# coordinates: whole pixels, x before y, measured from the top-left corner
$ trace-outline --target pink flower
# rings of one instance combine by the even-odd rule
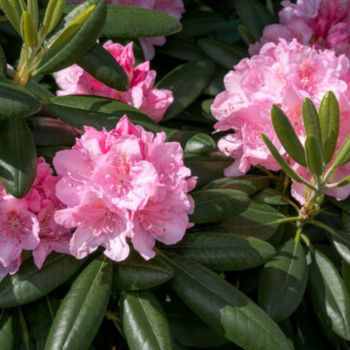
[[[235,133],[224,136],[219,142],[219,149],[227,155],[235,158],[234,163],[224,171],[226,176],[238,176],[244,174],[253,166],[260,165],[271,170],[280,170],[279,166],[272,156],[261,138],[260,134],[264,133],[270,138],[279,151],[290,163],[296,171],[306,177],[310,177],[306,169],[295,163],[288,158],[274,131],[270,116],[272,104],[277,104],[282,108],[289,118],[301,142],[305,143],[305,134],[302,120],[301,105],[304,98],[309,97],[318,108],[325,93],[330,90],[334,92],[339,102],[341,115],[340,120],[340,132],[337,146],[337,150],[350,132],[350,96],[349,85],[350,81],[349,60],[343,55],[335,56],[334,52],[327,50],[321,52],[301,44],[294,40],[288,44],[285,40],[281,40],[277,45],[272,43],[265,44],[261,49],[260,54],[248,59],[244,59],[231,71],[224,77],[225,91],[217,96],[211,108],[212,113],[218,121],[215,125],[216,131],[226,131],[234,129]],[[338,190],[332,190],[327,193],[339,200],[345,199],[350,193],[350,185]],[[305,195],[303,185],[293,183],[292,194],[299,202],[303,203]],[[350,164],[337,168],[335,177],[340,179],[350,172]]]
[[[278,43],[280,37],[290,42],[294,37],[301,43],[321,50],[328,49],[333,49],[337,55],[344,53],[350,58],[350,1],[346,0],[298,0],[296,5],[292,3],[288,0],[284,0],[282,4],[284,8],[279,12],[280,24],[273,24],[268,26],[264,29],[263,36],[260,41],[250,47],[249,51],[251,55],[258,53],[263,44],[270,42]]]
[[[106,4],[123,5],[132,6],[145,8],[159,11],[164,12],[178,20],[180,20],[185,10],[182,0],[106,0]],[[153,38],[143,38],[139,39],[139,41],[143,50],[145,58],[148,61],[153,58],[155,54],[155,50],[154,46],[163,46],[166,42],[166,37],[155,37]],[[79,4],[84,0],[68,0],[66,4]]]
[[[107,51],[111,53],[123,68],[129,78],[130,84],[130,89],[124,93],[113,89],[103,84],[94,78],[77,65],[73,65],[57,73],[57,84],[63,91],[57,91],[57,95],[87,94],[103,96],[121,101],[133,106],[143,111],[153,119],[158,122],[161,120],[167,109],[173,101],[173,93],[169,90],[162,90],[154,88],[156,73],[154,70],[150,70],[150,66],[148,61],[140,64],[134,68],[135,59],[133,54],[132,43],[125,46],[108,41],[103,46]]]
[[[183,151],[177,142],[165,143],[165,133],[160,133],[155,136],[139,126],[135,126],[124,116],[113,131],[98,131],[90,127],[85,127],[85,133],[71,150],[58,152],[54,159],[54,165],[61,178],[56,185],[58,197],[68,208],[56,211],[55,218],[57,223],[69,229],[76,229],[70,244],[71,253],[78,258],[82,258],[96,250],[99,245],[105,247],[105,255],[116,261],[124,260],[129,255],[129,247],[126,239],[130,238],[135,248],[145,259],[149,259],[155,255],[153,248],[157,240],[169,245],[178,242],[183,236],[189,223],[187,214],[193,212],[193,200],[187,193],[195,186],[196,178],[189,178],[190,170],[183,165]]]

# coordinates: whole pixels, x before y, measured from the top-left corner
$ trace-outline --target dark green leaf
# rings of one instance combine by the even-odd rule
[[[56,96],[54,94],[46,88],[39,83],[32,79],[33,80],[29,80],[25,86],[26,89],[28,90],[38,98],[42,100],[48,100]]]
[[[59,350],[64,349],[85,350],[88,348],[96,334],[105,314],[110,296],[112,281],[112,266],[110,261],[106,261],[107,257],[100,257],[89,264],[76,279],[72,285],[68,293],[63,300],[54,320],[46,343],[45,350]]]
[[[6,57],[1,45],[0,46],[0,77],[2,78],[6,78],[7,72],[7,62]]]
[[[156,256],[156,257],[147,261],[143,258],[135,251],[131,251],[127,259],[123,261],[113,264],[113,289],[115,290],[136,291],[151,288],[164,283],[173,277],[173,272],[170,267]]]
[[[186,144],[184,149],[185,153],[203,154],[207,154],[214,151],[216,147],[216,144],[214,140],[208,135],[203,133],[198,133],[200,134],[196,134],[189,139]]]
[[[254,199],[267,204],[272,205],[278,206],[283,205],[290,205],[290,201],[291,201],[288,197],[277,190],[267,187],[269,188],[264,188],[261,192],[257,193],[253,198]]]
[[[228,190],[215,189],[211,190],[205,190],[191,193],[192,196],[195,202],[195,212],[189,217],[190,221],[196,224],[200,224],[224,220],[241,213],[247,209],[249,205],[249,198],[244,192],[235,190]]]
[[[239,33],[243,40],[248,46],[255,43],[256,41],[256,40],[253,36],[251,32],[247,29],[247,27],[241,24],[237,27]]]
[[[195,261],[210,269],[219,271],[242,270],[252,268],[263,264],[274,255],[276,251],[273,246],[268,243],[253,237],[243,237],[238,235],[221,233],[208,233],[210,232],[201,233],[197,233],[186,234],[183,240],[172,246],[162,246],[163,250],[177,253]]]
[[[305,151],[293,127],[288,118],[280,107],[273,105],[271,109],[271,117],[273,126],[280,141],[282,145],[290,157],[303,166],[306,167]]]
[[[210,115],[211,115],[211,106],[213,103],[215,99],[211,98],[211,99],[206,100],[202,102],[202,108],[204,112]]]
[[[22,339],[22,335],[18,309],[2,309],[0,312],[0,344],[1,350],[19,350],[21,343]]]
[[[303,297],[307,281],[307,267],[306,260],[303,248],[299,241],[297,244],[293,238],[284,244],[270,261],[265,264],[259,283],[258,298],[259,304],[275,321],[279,322],[289,317],[297,308]]]
[[[333,169],[334,168],[347,164],[349,161],[350,163],[350,135],[348,135],[348,136],[340,148],[337,153],[334,161],[332,165]]]
[[[329,90],[323,98],[319,108],[319,115],[322,137],[323,147],[323,151],[325,162],[326,166],[331,160],[335,151],[337,141],[339,132],[339,108],[337,100],[333,92]]]
[[[161,36],[173,34],[181,30],[182,28],[181,24],[173,17],[162,12],[138,7],[130,6],[107,5],[107,15],[106,22],[102,31],[101,35],[110,38],[125,38],[129,39]]]
[[[215,64],[209,60],[200,60],[189,62],[176,68],[160,80],[157,84],[157,88],[162,89],[167,89],[172,91],[174,96],[174,102],[169,107],[163,118],[163,121],[169,120],[177,115],[189,106],[193,102],[195,101],[207,86],[214,76],[215,70]]]
[[[14,275],[7,275],[0,284],[0,307],[13,307],[29,303],[47,294],[65,282],[76,273],[85,261],[86,260],[78,260],[68,255],[52,253],[46,260],[41,270],[38,270],[32,259],[28,259],[23,262],[19,271]]]
[[[308,134],[306,138],[305,146],[306,148],[306,154],[307,164],[309,169],[311,173],[316,175],[317,176],[323,175],[322,174],[324,169],[323,164],[323,157],[321,152],[320,154],[320,150],[318,142],[316,138],[313,134]]]
[[[315,250],[315,254],[310,255],[308,287],[308,292],[312,300],[315,309],[320,315],[328,327],[345,340],[350,340],[350,298],[345,286],[337,270],[329,259],[319,251]]]
[[[0,122],[0,177],[3,184],[7,191],[17,198],[23,197],[30,189],[35,179],[37,163],[35,146],[33,138],[29,128],[24,119],[11,119]]]
[[[160,131],[160,127],[151,119],[141,111],[125,103],[115,100],[97,96],[81,95],[75,95],[73,96],[66,96],[56,97],[50,100],[46,105],[51,112],[58,118],[68,124],[83,130],[84,125],[88,125],[100,130],[105,127],[109,130],[114,129],[119,120],[126,114],[131,122],[142,126],[149,131],[158,132]]]
[[[280,350],[291,349],[287,339],[280,329],[267,314],[246,296],[237,289],[216,274],[198,264],[179,256],[171,255],[170,258],[166,258],[173,268],[175,273],[173,287],[176,292],[189,308],[208,325],[222,334],[231,341],[243,348],[252,350],[259,349]]]
[[[208,56],[208,57],[212,59],[219,64],[226,68],[231,69],[243,58],[247,57],[247,52],[243,48],[217,40],[209,38],[203,38],[198,41],[199,46]]]
[[[339,230],[333,229],[333,234],[329,234],[329,232],[327,232],[329,238],[341,257],[349,264],[350,264],[350,233]]]
[[[87,54],[98,38],[104,25],[106,17],[106,5],[104,0],[87,0],[75,8],[65,17],[63,19],[50,37],[50,38],[44,46],[49,47],[54,41],[73,20],[83,11],[93,5],[97,5],[90,16],[80,28],[66,40],[58,46],[48,50],[43,56],[42,61],[33,75],[52,73],[69,66],[76,62]]]
[[[345,285],[349,293],[350,293],[350,266],[346,261],[342,260],[342,277]]]
[[[239,17],[247,28],[251,33],[255,39],[255,40],[259,40],[262,35],[265,26],[274,22],[275,22],[274,16],[270,13],[262,3],[257,0],[234,0],[233,3],[235,9]]]
[[[127,342],[131,350],[175,350],[175,345],[172,338],[167,320],[163,310],[156,297],[151,292],[123,292],[121,296],[122,313],[123,327]]]

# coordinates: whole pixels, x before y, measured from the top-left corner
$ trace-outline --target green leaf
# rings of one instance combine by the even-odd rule
[[[343,187],[349,184],[350,182],[350,176],[349,176],[336,183],[337,186],[335,187]]]
[[[247,28],[246,26],[242,25],[238,25],[238,31],[244,42],[249,46],[250,44],[254,44],[256,41],[252,34]]]
[[[27,1],[28,5],[28,10],[30,14],[34,25],[34,29],[37,30],[38,26],[39,17],[38,6],[38,1],[36,0],[29,0]],[[65,4],[65,0],[63,0],[64,2]]]
[[[305,146],[306,148],[306,154],[307,164],[310,171],[313,175],[320,176],[322,175],[324,169],[323,162],[323,157],[321,153],[320,154],[320,149],[316,137],[312,134],[308,134],[306,138]]]
[[[307,264],[303,248],[301,244],[292,239],[284,244],[270,261],[265,264],[259,283],[258,296],[259,304],[277,323],[289,317],[297,308],[303,297],[307,282]]]
[[[5,119],[24,118],[34,114],[40,110],[40,104],[39,100],[34,97],[28,90],[6,79],[0,78],[0,121]]]
[[[203,189],[226,189],[239,190],[245,192],[249,197],[267,187],[270,183],[270,179],[266,176],[252,175],[245,175],[240,177],[230,178],[223,178],[213,181],[206,185]]]
[[[271,117],[274,129],[282,145],[290,157],[302,166],[306,167],[305,151],[293,127],[288,118],[280,107],[273,105],[271,109]]]
[[[1,350],[19,350],[22,340],[22,335],[18,309],[2,309],[0,312],[0,340]]]
[[[228,69],[232,69],[234,65],[238,64],[241,59],[247,57],[247,52],[243,48],[214,39],[208,38],[203,38],[198,41],[199,46],[208,56],[210,58],[219,64]]]
[[[215,222],[227,219],[241,213],[247,209],[249,205],[249,197],[243,192],[235,190],[228,190],[215,189],[211,190],[206,190],[190,193],[195,202],[195,210],[193,214],[189,216],[190,222],[197,224],[202,224],[211,222]]]
[[[350,264],[350,234],[347,232],[341,230],[333,229],[332,228],[333,233],[331,234],[327,233],[330,240],[341,257],[349,264]]]
[[[147,261],[143,258],[135,251],[131,251],[127,259],[123,261],[113,264],[113,289],[117,290],[134,291],[148,289],[164,283],[173,277],[173,272],[171,268],[157,256]]]
[[[15,29],[20,35],[21,32],[21,10],[19,6],[18,1],[14,1],[4,0],[0,0],[0,5],[1,9],[5,14],[7,18]]]
[[[275,22],[274,16],[270,13],[262,3],[257,0],[233,0],[233,4],[236,11],[240,19],[256,40],[260,40],[264,29],[267,25]]]
[[[168,37],[165,45],[157,48],[157,52],[159,52],[168,56],[176,58],[181,60],[188,61],[198,60],[207,58],[202,51],[197,45],[188,39],[179,38],[175,37]]]
[[[100,257],[89,264],[76,279],[72,285],[68,293],[63,300],[54,320],[46,343],[45,350],[71,349],[78,350],[84,350],[88,348],[95,336],[103,319],[108,303],[110,297],[112,281],[112,266],[110,261],[106,261],[107,257]]]
[[[350,163],[350,135],[348,135],[348,136],[340,148],[337,153],[334,161],[332,165],[332,168],[334,168],[347,164],[349,161]]]
[[[33,75],[52,73],[67,67],[78,61],[80,59],[88,52],[95,43],[99,36],[105,22],[106,14],[106,5],[104,0],[87,0],[78,6],[65,17],[58,26],[48,41],[44,44],[45,48],[49,47],[78,16],[85,10],[91,6],[96,6],[92,13],[83,25],[66,40],[58,46],[48,50],[43,56],[42,61]]]
[[[126,39],[140,38],[155,37],[173,34],[182,29],[180,22],[173,17],[163,12],[132,6],[107,5],[107,15],[106,22],[102,31],[101,35],[110,38],[128,38]]]
[[[167,89],[172,91],[174,96],[174,102],[170,105],[165,114],[162,121],[165,121],[173,118],[185,109],[198,98],[213,78],[215,71],[215,64],[209,60],[200,60],[196,61],[192,61],[177,67],[160,80],[157,84],[157,88],[162,89]]]
[[[161,131],[157,123],[156,123],[141,111],[125,103],[115,100],[97,96],[81,95],[75,95],[73,96],[64,96],[52,98],[46,105],[49,110],[58,118],[66,123],[82,130],[85,125],[91,126],[100,130],[104,127],[108,130],[114,129],[121,118],[126,114],[131,122],[142,126],[147,130],[154,132],[158,132]]]
[[[350,298],[345,286],[337,270],[329,259],[319,251],[315,249],[315,254],[310,255],[310,257],[308,287],[308,292],[311,298],[314,307],[321,316],[328,327],[345,340],[350,340]]]
[[[113,89],[121,91],[127,91],[130,86],[129,79],[124,70],[112,55],[100,45],[96,42],[95,44],[88,53],[76,63],[95,78],[104,84]]]
[[[184,150],[185,153],[203,154],[207,154],[214,151],[216,147],[216,144],[214,140],[208,135],[203,133],[198,133],[200,134],[196,134],[189,139],[186,143]]]
[[[160,304],[156,297],[151,292],[123,292],[121,295],[121,300],[123,327],[127,342],[129,346],[130,350],[168,350],[175,349],[175,347],[166,317]]]
[[[252,200],[251,199],[248,209],[242,213],[226,221],[222,224],[225,229],[233,233],[244,235],[251,236],[264,240],[271,238],[277,231],[280,224],[276,221],[285,217],[278,211],[269,205]]]
[[[4,278],[0,284],[0,307],[12,307],[26,304],[38,299],[52,291],[65,282],[76,273],[83,264],[84,264],[85,260],[78,260],[68,255],[53,253],[52,252],[46,260],[41,270],[38,270],[32,259],[28,259],[23,262],[19,271],[14,275],[9,275]]]
[[[33,48],[33,49],[37,47],[38,43],[38,37],[37,32],[30,14],[28,11],[23,11],[22,15],[21,24],[21,35],[23,39],[23,40],[27,46]]]
[[[342,269],[341,271],[343,280],[346,287],[349,293],[350,293],[350,265],[344,260],[342,260]]]
[[[33,138],[29,128],[24,119],[12,119],[0,122],[0,177],[5,189],[17,198],[23,197],[30,189],[34,181],[36,174],[37,162],[35,146]]]
[[[66,1],[67,0],[49,0],[49,1],[46,8],[45,15],[43,22],[43,32],[48,34],[49,33],[55,28],[59,21],[62,15]],[[37,0],[33,1],[37,3]]]
[[[7,72],[7,62],[5,54],[1,45],[0,46],[0,78],[6,78]]]
[[[333,92],[329,90],[323,98],[319,108],[319,116],[322,136],[323,148],[323,152],[326,166],[330,162],[334,154],[338,138],[339,130],[339,108],[337,100]]]
[[[187,234],[177,245],[163,246],[160,248],[163,250],[177,253],[193,260],[210,269],[218,271],[243,270],[262,265],[272,257],[276,252],[273,246],[268,243],[253,237],[244,237],[239,235],[220,233],[211,233],[207,232],[201,233],[195,233]]]
[[[287,339],[274,321],[261,309],[245,295],[222,278],[216,274],[198,264],[179,256],[173,255],[165,258],[174,269],[175,275],[172,286],[176,292],[188,307],[200,318],[212,328],[223,334],[227,338],[234,343],[245,349],[253,350],[258,349],[281,350],[291,349]]]
[[[288,197],[277,190],[272,188],[266,187],[268,188],[265,188],[260,192],[256,194],[253,198],[254,199],[267,204],[277,206],[281,206],[290,205],[291,200]]]

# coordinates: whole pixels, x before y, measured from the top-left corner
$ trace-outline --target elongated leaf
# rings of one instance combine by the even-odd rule
[[[239,17],[247,28],[251,33],[255,39],[255,40],[259,40],[266,25],[270,24],[275,22],[274,17],[266,8],[262,3],[257,0],[234,0],[233,3],[235,9]]]
[[[88,53],[77,62],[77,64],[94,77],[101,82],[106,85],[116,90],[125,91],[129,89],[129,80],[124,70],[110,53],[97,43],[95,44]]]
[[[20,31],[21,23],[21,12],[19,6],[15,6],[19,3],[17,1],[13,1],[11,2],[7,0],[0,0],[0,6],[2,10],[5,14],[7,18],[18,33],[21,34],[21,29]]]
[[[323,98],[319,108],[319,116],[322,136],[323,148],[323,152],[326,166],[330,162],[333,156],[335,150],[339,132],[339,108],[337,100],[333,92],[329,90]]]
[[[247,54],[243,48],[217,40],[209,38],[202,38],[198,42],[199,47],[212,59],[219,64],[226,68],[231,69],[243,58],[247,57]]]
[[[185,234],[185,238],[175,245],[167,246],[162,246],[162,250],[178,253],[197,262],[210,269],[219,271],[242,270],[252,268],[263,264],[274,255],[276,251],[272,245],[259,239],[252,237],[243,237],[238,235],[221,233],[208,233],[210,232],[200,233]]]
[[[287,339],[280,329],[269,316],[246,296],[237,289],[216,274],[198,264],[179,256],[173,255],[166,259],[175,271],[175,276],[173,282],[173,288],[188,307],[200,318],[211,327],[221,333],[227,338],[234,343],[245,349],[253,350],[258,349],[278,350],[291,349]]]
[[[160,80],[157,84],[157,88],[162,89],[168,89],[172,91],[174,96],[174,102],[169,107],[163,118],[163,121],[169,120],[177,115],[189,106],[193,102],[197,99],[213,78],[215,71],[215,64],[209,60],[199,60],[197,61],[193,61],[177,67]]]
[[[349,340],[350,336],[350,298],[345,286],[337,270],[329,259],[319,251],[315,249],[315,254],[310,256],[308,287],[308,292],[315,307],[328,327],[345,340]]]
[[[34,97],[28,90],[6,79],[0,78],[0,120],[9,119],[20,118],[24,118],[29,116],[39,111],[40,109],[40,104],[39,100]]]
[[[101,129],[105,127],[109,130],[114,129],[119,120],[126,114],[131,122],[142,126],[149,131],[157,132],[161,131],[159,126],[151,119],[141,111],[125,103],[115,100],[97,96],[80,95],[75,95],[73,96],[62,96],[51,99],[46,105],[49,110],[58,118],[68,124],[81,129],[86,125],[91,126],[97,129]]]
[[[27,10],[22,13],[21,26],[21,35],[23,39],[23,40],[28,47],[36,48],[38,44],[38,39],[37,32],[30,14]]]
[[[350,163],[350,134],[343,143],[337,153],[334,161],[332,167],[334,168],[347,164],[349,161]]]
[[[215,222],[230,218],[246,210],[249,205],[249,199],[245,193],[237,190],[226,190],[215,189],[211,190],[206,190],[195,192],[191,194],[195,202],[195,210],[194,214],[190,215],[190,222],[197,224],[201,224],[211,222]]]
[[[270,261],[265,264],[259,283],[259,287],[258,294],[259,304],[275,321],[279,322],[289,317],[297,308],[303,297],[307,281],[307,267],[305,255],[302,246],[300,242],[296,243],[293,238],[284,244]]]
[[[350,293],[350,265],[344,260],[342,260],[342,269],[341,271],[343,280],[346,287],[349,293]]]
[[[131,39],[136,38],[155,37],[173,34],[181,30],[182,28],[181,24],[173,17],[162,12],[138,7],[130,6],[107,5],[107,15],[106,22],[102,31],[101,35],[110,38],[124,38]]]
[[[311,173],[320,176],[323,172],[324,169],[323,164],[323,160],[321,152],[320,154],[320,149],[316,137],[312,134],[308,134],[306,140],[305,144],[306,150],[306,156],[308,167],[309,168]]]
[[[288,118],[280,107],[273,105],[271,109],[271,117],[274,128],[279,139],[282,145],[289,155],[298,163],[305,167],[307,166],[306,164],[305,151],[293,127]]]
[[[55,28],[59,21],[63,12],[66,1],[64,0],[50,0],[48,3],[45,13],[45,16],[43,22],[43,29],[45,33],[49,33]]]
[[[6,78],[7,70],[7,62],[5,54],[1,45],[0,46],[0,78]]]
[[[327,233],[330,240],[338,252],[341,257],[349,264],[350,264],[350,234],[341,230],[333,229],[334,233],[332,234]]]
[[[175,37],[168,37],[165,45],[160,47],[157,51],[168,56],[176,58],[181,60],[188,61],[198,60],[207,58],[203,52],[200,47],[188,39]]]
[[[166,317],[162,308],[156,297],[151,292],[123,292],[121,296],[122,313],[123,327],[127,342],[131,350],[137,350],[141,349],[148,350],[168,350],[175,349],[175,347]]]
[[[256,194],[253,198],[254,199],[268,204],[271,205],[279,206],[290,205],[290,200],[287,196],[276,190],[272,188],[266,187],[268,188],[265,188],[261,191]]]
[[[84,350],[88,348],[92,341],[103,319],[108,303],[110,297],[112,281],[112,269],[111,262],[107,261],[106,257],[100,257],[89,264],[77,278],[72,285],[68,293],[63,300],[54,320],[46,343],[45,350],[64,349]]]
[[[19,314],[18,309],[2,309],[0,312],[0,342],[1,350],[16,350],[20,349],[22,338],[21,325],[20,327]]]
[[[215,141],[208,135],[207,134],[199,133],[200,134],[196,134],[187,141],[184,150],[186,153],[203,154],[207,154],[214,151],[216,147]]]
[[[106,14],[106,5],[104,0],[87,0],[78,6],[63,19],[48,41],[45,43],[45,47],[49,47],[60,35],[70,23],[72,23],[79,14],[91,6],[97,5],[96,6],[92,13],[83,25],[65,41],[56,47],[48,50],[44,55],[40,64],[34,74],[32,75],[52,73],[71,65],[83,57],[91,48],[95,43],[99,36],[105,22]]]
[[[14,275],[7,275],[0,284],[0,307],[12,307],[26,304],[38,299],[52,291],[65,282],[76,273],[83,264],[84,264],[85,260],[78,260],[68,255],[52,253],[46,260],[41,270],[38,270],[32,259],[28,259],[23,262],[19,271]]]
[[[113,290],[136,291],[151,288],[166,282],[173,277],[173,271],[167,264],[157,257],[147,261],[134,251],[132,251],[126,260],[114,264],[113,269]]]
[[[24,119],[13,119],[0,122],[0,177],[3,184],[7,191],[17,198],[23,197],[30,189],[35,179],[37,163],[36,160],[36,152],[33,138],[29,128]]]

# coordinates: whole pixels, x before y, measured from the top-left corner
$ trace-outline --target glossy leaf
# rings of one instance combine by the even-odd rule
[[[329,259],[319,251],[315,249],[315,254],[310,256],[308,287],[308,291],[315,309],[316,309],[328,327],[345,340],[350,340],[350,298],[344,283],[341,278],[337,270]]]
[[[284,244],[277,252],[277,253],[270,261],[266,263],[259,281],[258,298],[260,305],[277,323],[289,317],[297,308],[303,297],[307,281],[307,264],[303,248],[300,242],[296,243],[293,238]]]
[[[174,255],[170,255],[166,259],[174,270],[175,276],[172,284],[175,291],[189,308],[200,318],[211,327],[219,332],[234,343],[245,349],[253,350],[258,349],[281,350],[290,350],[291,348],[286,337],[274,321],[261,309],[245,295],[221,277],[198,264],[179,256]]]
[[[350,264],[350,233],[342,231],[342,230],[333,229],[333,234],[328,234],[328,236],[330,240],[338,252],[341,257],[349,264]]]
[[[91,6],[96,6],[92,13],[81,27],[66,40],[58,46],[48,50],[43,56],[42,61],[33,75],[52,73],[67,67],[78,61],[80,59],[88,52],[95,43],[99,36],[105,22],[106,14],[106,5],[104,0],[87,0],[75,8],[62,20],[50,38],[45,44],[45,47],[49,47],[78,16],[85,10]]]
[[[291,200],[288,197],[277,190],[273,189],[273,188],[268,187],[266,188],[256,194],[253,198],[254,199],[267,204],[277,206],[281,206],[290,205]]]
[[[323,164],[323,157],[321,152],[320,154],[320,149],[316,137],[312,134],[308,134],[306,138],[305,146],[306,148],[306,156],[308,167],[311,173],[316,175],[317,176],[323,175],[322,174],[324,169]]]
[[[29,128],[24,119],[12,119],[0,122],[0,178],[6,190],[14,196],[18,198],[22,197],[30,190],[35,178],[37,165],[35,145],[32,135]]]
[[[330,162],[332,158],[335,151],[336,145],[338,139],[339,129],[339,108],[337,100],[333,92],[329,90],[323,98],[319,108],[319,116],[322,136],[323,148],[323,152],[326,166]]]
[[[172,91],[174,96],[174,102],[169,107],[162,120],[165,121],[173,118],[189,106],[193,102],[197,99],[213,78],[215,71],[215,64],[209,60],[200,60],[196,61],[193,61],[177,67],[160,80],[157,84],[157,88],[162,89],[168,89]]]
[[[290,157],[303,166],[306,167],[305,151],[293,127],[288,118],[280,107],[273,105],[271,109],[271,117],[274,129],[282,145]]]
[[[214,151],[216,147],[216,144],[214,140],[208,135],[203,133],[198,133],[200,134],[196,134],[189,139],[186,143],[184,150],[185,153],[203,154],[207,154]]]
[[[165,314],[157,298],[151,292],[123,292],[121,296],[122,318],[124,331],[130,350],[138,350],[142,349],[147,350],[176,350]]]
[[[350,135],[348,135],[348,136],[338,151],[335,158],[333,163],[332,166],[334,168],[347,164],[349,161],[350,163]]]
[[[78,65],[95,78],[99,81],[111,88],[116,90],[123,91],[127,91],[129,88],[129,79],[124,70],[112,55],[99,44],[95,42],[95,44],[88,53],[77,62]]]
[[[51,99],[46,105],[49,110],[58,118],[68,124],[83,130],[84,125],[88,125],[100,130],[104,127],[109,130],[114,129],[119,120],[126,114],[131,122],[142,126],[147,130],[155,132],[159,132],[160,128],[157,123],[156,123],[141,111],[125,103],[115,100],[97,96],[81,95],[82,96],[77,95],[73,96],[62,96]]]
[[[19,350],[21,345],[22,335],[18,309],[2,309],[0,312],[0,342],[1,350]]]
[[[78,260],[68,255],[52,253],[46,260],[41,270],[38,270],[32,259],[28,259],[23,262],[19,271],[14,275],[9,275],[4,278],[0,284],[0,307],[12,307],[26,304],[38,299],[54,290],[59,286],[65,282],[76,273],[83,264],[84,264],[85,260]]]
[[[249,205],[249,199],[245,193],[237,190],[226,190],[215,189],[211,190],[206,190],[190,193],[195,203],[195,210],[193,214],[189,216],[190,221],[196,224],[200,224],[224,220],[241,213],[247,209]]]
[[[124,38],[131,39],[136,38],[155,37],[173,34],[181,30],[182,28],[181,24],[174,17],[162,12],[133,6],[107,5],[107,15],[106,22],[103,28],[101,35],[110,38]]]
[[[197,233],[186,234],[184,238],[176,245],[162,246],[162,250],[177,253],[193,260],[210,269],[219,271],[242,270],[252,268],[263,264],[271,258],[276,252],[273,246],[268,243],[253,237],[243,237],[239,235],[220,233],[211,233],[207,232],[201,233]]]
[[[89,264],[76,279],[72,285],[68,293],[63,300],[54,320],[46,343],[45,350],[65,349],[84,350],[88,348],[97,332],[106,311],[111,292],[112,278],[112,269],[111,262],[105,257],[100,257]]]
[[[173,277],[173,272],[171,268],[156,256],[156,257],[147,261],[143,258],[135,251],[131,251],[127,259],[123,261],[113,264],[113,289],[121,291],[136,291],[151,288],[164,283]]]
[[[206,58],[205,54],[201,50],[198,45],[189,40],[184,38],[172,37],[168,37],[165,45],[160,47],[157,51],[168,56],[176,58],[181,60],[188,61],[198,60]]]

